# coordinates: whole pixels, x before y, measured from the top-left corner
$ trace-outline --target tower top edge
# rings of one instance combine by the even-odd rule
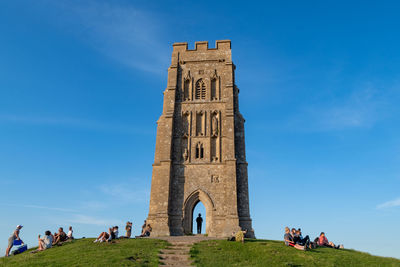
[[[188,43],[186,42],[179,42],[173,43],[173,51],[177,51],[181,52],[186,51],[195,51],[214,50],[231,50],[231,40],[216,40],[215,44],[215,48],[210,48],[208,45],[208,41],[199,41],[195,42],[195,48],[193,49],[188,49]]]

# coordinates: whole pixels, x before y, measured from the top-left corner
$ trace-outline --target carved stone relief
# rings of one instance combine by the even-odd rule
[[[212,134],[210,134],[214,137],[218,136],[219,130],[219,125],[218,127],[219,122],[218,118],[218,114],[215,110],[215,112],[213,112],[212,117]]]
[[[188,136],[190,135],[190,116],[189,112],[185,112],[182,117],[182,130],[183,136],[187,137]]]

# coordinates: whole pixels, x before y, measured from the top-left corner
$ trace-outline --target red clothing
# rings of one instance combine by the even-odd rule
[[[329,243],[326,237],[324,236],[320,236],[319,239],[318,245],[322,246],[324,245],[328,245]]]

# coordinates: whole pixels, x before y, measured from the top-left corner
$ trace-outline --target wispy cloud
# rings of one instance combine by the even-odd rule
[[[386,107],[387,100],[380,94],[381,92],[368,84],[361,89],[355,90],[347,97],[338,99],[334,99],[327,103],[311,105],[304,108],[289,121],[289,126],[308,131],[324,131],[339,130],[359,128],[371,128],[377,121],[385,116],[387,105]]]
[[[60,208],[56,207],[52,207],[36,205],[32,205],[16,204],[0,204],[0,205],[4,206],[15,207],[21,208],[36,209],[40,209],[56,211],[67,212],[77,212],[76,210],[70,209]]]
[[[123,223],[121,220],[113,219],[98,218],[96,217],[80,214],[74,214],[69,218],[65,220],[68,223],[84,224],[91,225],[105,226],[106,225],[122,225]]]
[[[71,30],[71,33],[77,34],[79,38],[105,55],[115,60],[131,67],[145,71],[156,73],[163,73],[168,63],[168,53],[166,44],[161,42],[160,38],[164,33],[163,23],[159,20],[157,15],[140,9],[134,6],[130,3],[123,4],[114,2],[94,1],[45,1],[46,4],[51,5],[63,12],[57,12],[57,20],[65,30]]]
[[[100,186],[100,190],[105,194],[111,197],[115,200],[118,200],[118,202],[133,203],[140,203],[148,200],[150,194],[149,190],[132,190],[132,185],[122,184],[112,184],[110,185],[104,185]]]
[[[126,203],[140,203],[148,200],[150,196],[150,190],[142,189],[137,190],[137,189],[134,190],[130,188],[135,188],[131,185],[133,184],[129,184],[119,183],[121,184],[116,184],[104,185],[100,186],[100,190],[102,193],[111,197],[119,202]]]
[[[111,205],[110,204],[109,202],[93,201],[85,201],[81,203],[80,206],[81,209],[90,210],[102,210],[107,208]]]
[[[388,201],[379,205],[377,205],[377,209],[381,209],[393,207],[400,207],[400,198],[395,199],[390,201]]]
[[[56,126],[71,127],[91,130],[113,132],[123,133],[130,134],[149,134],[153,132],[150,130],[146,131],[143,127],[134,127],[127,125],[113,123],[109,123],[97,121],[78,118],[58,117],[34,117],[30,116],[8,115],[0,115],[0,122],[5,122],[20,123],[38,125],[45,125]]]

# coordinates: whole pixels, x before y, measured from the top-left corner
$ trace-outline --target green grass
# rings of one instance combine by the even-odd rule
[[[346,249],[338,250],[327,248],[320,248],[309,251],[299,251],[290,247],[286,247],[281,241],[257,240],[246,240],[245,244],[220,240],[200,242],[194,245],[190,252],[197,266],[306,266],[351,266],[400,266],[400,260],[374,256],[369,254]],[[45,251],[32,254],[28,252],[7,258],[0,258],[0,266],[158,266],[159,262],[158,254],[160,250],[166,247],[168,243],[164,241],[152,239],[140,239],[118,240],[113,244],[101,243],[93,243],[93,239],[81,239]]]
[[[33,254],[29,252],[25,252],[21,254],[7,258],[0,258],[0,266],[158,266],[159,259],[158,256],[159,250],[167,246],[167,242],[153,239],[126,239],[118,240],[114,243],[93,243],[93,239],[82,239],[65,243],[61,246]]]
[[[400,266],[400,260],[389,258],[373,256],[369,254],[347,249],[342,249],[338,250],[329,248],[319,248],[309,251],[300,251],[293,248],[285,246],[283,242],[278,241],[260,240],[246,240],[245,244],[220,240],[216,241],[204,241],[194,245],[190,252],[197,266],[293,266],[322,266],[326,267],[333,266],[369,266]]]

